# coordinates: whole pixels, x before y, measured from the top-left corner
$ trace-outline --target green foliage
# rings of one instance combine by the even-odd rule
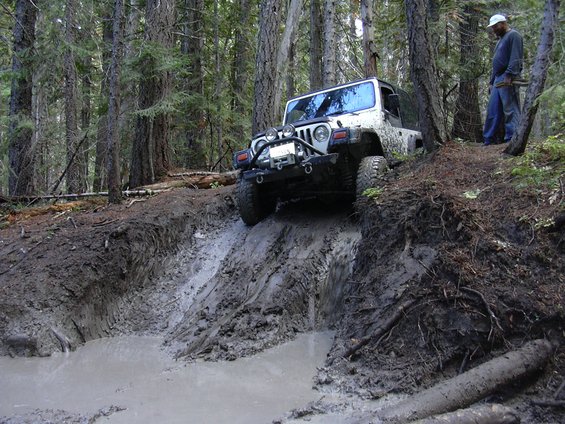
[[[384,191],[384,189],[382,188],[371,187],[366,189],[365,189],[362,194],[364,196],[375,200],[379,198]]]
[[[548,110],[552,129],[556,132],[565,132],[565,82],[563,80],[546,89],[538,99],[544,107]]]
[[[530,143],[526,152],[521,156],[511,159],[515,162],[511,173],[515,178],[517,187],[522,189],[549,190],[559,189],[562,183],[561,179],[565,173],[565,134],[557,134],[559,135],[549,137],[543,141]]]

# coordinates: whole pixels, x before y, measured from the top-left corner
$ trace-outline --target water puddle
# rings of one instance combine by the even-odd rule
[[[123,423],[142,422],[191,423],[267,423],[293,409],[320,398],[321,394],[312,389],[313,380],[317,367],[322,365],[331,345],[333,334],[328,332],[301,335],[295,340],[252,357],[229,362],[208,362],[186,363],[175,361],[159,349],[163,339],[143,337],[125,337],[93,340],[70,354],[58,354],[48,358],[14,358],[0,357],[0,417],[27,413],[36,409],[61,409],[74,413],[94,413],[100,409],[114,405],[126,409],[109,416],[100,418],[99,422]]]

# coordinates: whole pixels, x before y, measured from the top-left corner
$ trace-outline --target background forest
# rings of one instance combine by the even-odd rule
[[[101,0],[17,0],[0,4],[0,195],[29,195],[65,192],[75,193],[107,190],[109,161],[117,161],[115,179],[123,189],[152,183],[165,173],[180,168],[211,171],[231,170],[231,153],[247,145],[253,133],[279,123],[285,100],[296,94],[373,75],[410,90],[407,6],[402,0]],[[511,26],[524,35],[526,61],[524,69],[526,78],[536,52],[545,1],[539,0],[486,1],[426,0],[430,35],[434,46],[442,116],[453,138],[481,142],[482,114],[486,101],[491,52],[496,40],[485,31],[489,16],[496,12],[508,15]],[[564,131],[565,91],[562,36],[558,31],[552,55],[552,61],[532,136],[539,137]]]

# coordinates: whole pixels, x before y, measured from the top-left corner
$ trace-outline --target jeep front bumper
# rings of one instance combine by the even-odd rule
[[[243,170],[241,174],[243,179],[248,180],[254,180],[259,184],[272,182],[289,179],[306,176],[317,172],[328,167],[336,164],[338,157],[338,153],[327,154],[329,155],[317,156],[313,156],[301,162],[287,165],[279,168],[256,168],[247,170]]]
[[[242,178],[249,180],[255,179],[257,183],[270,182],[299,177],[311,174],[314,171],[337,163],[338,153],[325,154],[299,137],[289,137],[265,143],[255,154],[252,149],[236,152],[234,156],[234,168],[242,170]],[[268,155],[262,155],[266,149],[270,149]]]

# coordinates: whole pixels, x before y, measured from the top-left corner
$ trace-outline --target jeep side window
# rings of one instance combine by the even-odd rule
[[[400,118],[400,114],[398,97],[391,88],[390,88],[381,85],[380,89],[382,102],[385,110],[385,118],[389,121],[392,126],[397,127],[402,127],[402,122]]]
[[[402,111],[402,117],[403,127],[406,128],[418,131],[420,130],[419,125],[419,117],[417,103],[413,95],[401,89],[396,89],[399,95],[399,99],[400,107]]]

